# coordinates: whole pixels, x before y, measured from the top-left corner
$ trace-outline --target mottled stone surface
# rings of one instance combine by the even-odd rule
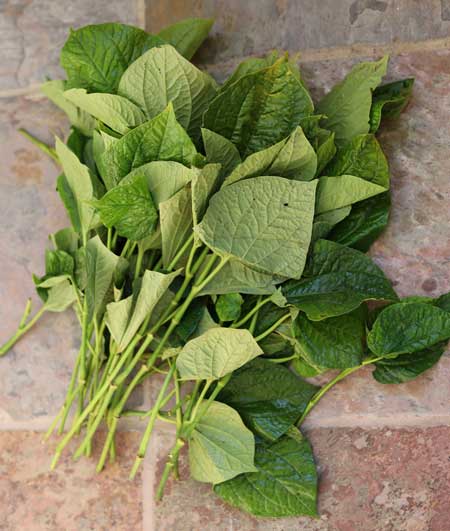
[[[128,471],[134,459],[135,449],[138,442],[138,434],[124,433],[119,435],[117,449],[118,459],[116,463],[108,466],[102,474],[96,476],[94,460],[82,459],[74,464],[69,454],[64,454],[56,470],[51,472],[49,468],[55,444],[42,444],[42,434],[30,432],[5,432],[0,434],[0,530],[5,531],[83,531],[87,530],[104,531],[116,530],[125,531],[138,531],[142,529],[142,494],[140,473],[133,483],[128,480]],[[94,451],[94,456],[98,457],[98,451]]]
[[[136,25],[142,24],[140,17],[140,0],[81,0],[77,2],[58,2],[51,0],[3,0],[0,5],[0,47],[2,51],[2,60],[0,66],[0,90],[25,86],[44,81],[46,77],[61,77],[62,71],[59,67],[59,53],[71,27],[76,28],[87,24],[116,21]]]
[[[319,499],[319,520],[304,518],[268,519],[257,519],[226,505],[212,493],[210,486],[196,483],[189,479],[185,458],[181,469],[183,481],[176,484],[172,481],[168,484],[165,498],[155,508],[153,529],[160,531],[232,530],[251,531],[359,531],[441,531],[448,529],[448,501],[450,494],[450,428],[442,428],[392,430],[332,429],[313,430],[309,434],[314,450],[320,476]],[[172,441],[167,434],[161,434],[156,446],[156,480],[158,480],[164,464],[164,457]]]
[[[391,43],[397,41],[413,41],[448,36],[450,31],[447,2],[436,0],[413,1],[409,0],[320,0],[246,0],[171,0],[164,2],[147,1],[147,26],[150,31],[157,31],[163,26],[184,18],[193,16],[212,17],[216,20],[211,36],[198,56],[198,60],[210,63],[245,55],[258,54],[276,48],[295,50],[351,45],[358,43]]]

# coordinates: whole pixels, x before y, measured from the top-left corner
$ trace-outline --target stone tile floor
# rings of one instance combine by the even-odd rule
[[[125,426],[120,436],[119,462],[97,477],[88,459],[75,463],[66,458],[54,474],[47,470],[55,442],[42,446],[42,435],[63,399],[77,345],[77,324],[69,314],[46,317],[0,364],[0,530],[138,530],[153,531],[239,530],[440,531],[450,530],[450,356],[415,382],[394,387],[377,384],[366,370],[355,374],[335,388],[312,414],[306,426],[313,443],[320,472],[320,519],[257,520],[223,505],[206,486],[187,480],[169,484],[168,495],[160,505],[152,504],[152,491],[162,465],[163,454],[171,444],[171,433],[160,428],[140,477],[132,483],[126,478],[140,435]],[[450,169],[450,52],[448,2],[398,0],[391,2],[353,1],[327,2],[322,11],[311,1],[241,1],[147,1],[147,28],[189,15],[218,16],[217,29],[199,58],[221,80],[242,56],[261,53],[278,45],[294,50],[308,49],[301,58],[303,72],[317,96],[343,76],[355,61],[393,50],[390,77],[417,77],[413,100],[406,113],[379,136],[391,164],[394,211],[390,226],[371,252],[402,294],[438,294],[450,290]],[[43,271],[42,251],[49,233],[67,224],[54,188],[57,168],[16,132],[22,125],[47,142],[67,129],[63,116],[36,93],[36,83],[60,73],[56,58],[69,27],[112,19],[144,26],[144,1],[99,0],[95,1],[8,0],[0,3],[0,42],[7,55],[0,65],[0,250],[1,265],[0,298],[0,342],[14,329],[27,297],[34,292],[30,273]],[[407,41],[432,38],[420,44]]]

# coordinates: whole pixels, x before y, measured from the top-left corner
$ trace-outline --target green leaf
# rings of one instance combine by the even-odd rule
[[[179,271],[169,274],[163,274],[158,272],[146,270],[141,281],[134,286],[133,294],[130,296],[117,302],[112,302],[107,305],[106,320],[107,325],[118,347],[118,352],[123,351],[128,345],[138,331],[143,322],[151,313],[160,299],[167,290],[174,279],[179,273]]]
[[[194,18],[188,18],[175,23],[164,28],[158,33],[158,36],[176,48],[179,53],[187,59],[191,59],[204,40],[206,39],[214,23],[214,19]]]
[[[387,70],[388,55],[378,61],[372,62],[363,62],[356,65],[347,76],[328,93],[317,105],[317,111],[327,117],[323,121],[325,128],[335,132],[335,144],[339,147],[343,146],[355,136],[369,132],[369,121],[372,102],[372,92],[380,83]]]
[[[386,188],[352,175],[342,175],[333,177],[325,176],[318,178],[316,209],[316,215],[325,212],[348,206],[386,191]]]
[[[94,198],[91,176],[88,168],[80,162],[74,153],[57,137],[55,146],[58,157],[64,172],[64,177],[58,178],[58,189],[69,212],[70,217],[75,230],[80,233],[83,241],[87,238],[87,235],[94,222],[94,209],[87,203]]]
[[[225,177],[241,162],[241,158],[239,152],[232,142],[218,134],[205,128],[201,128],[202,137],[206,155],[206,159],[208,163],[221,163],[221,177]]]
[[[408,104],[412,94],[412,90],[414,82],[414,78],[409,78],[378,86],[373,93],[373,99],[370,114],[370,132],[374,133],[378,131],[381,123],[384,118],[397,118]]]
[[[233,374],[229,382],[219,394],[218,399],[234,408],[240,415],[244,422],[252,431],[265,438],[273,441],[284,435],[289,428],[300,418],[309,402],[318,389],[317,387],[296,377],[292,372],[282,365],[270,362],[261,358],[256,358]]]
[[[69,37],[62,49],[60,57],[61,65],[66,71],[68,79],[66,88],[83,88],[90,92],[115,93],[121,77],[130,64],[150,48],[165,43],[161,38],[151,35],[138,28],[118,23],[108,23],[102,24],[85,26],[77,30],[71,30]]]
[[[371,245],[383,231],[388,224],[391,204],[390,195],[389,191],[363,201],[352,206],[351,212],[348,217],[335,226],[329,235],[329,239],[350,247],[357,249],[363,252],[367,252]]]
[[[206,409],[206,403],[201,404],[199,410],[200,419],[196,425],[195,429],[189,439],[189,466],[192,477],[198,481],[216,484],[229,480],[242,473],[256,471],[254,464],[255,443],[253,434],[246,428],[237,412],[225,404],[215,401]]]
[[[274,443],[260,441],[256,441],[255,464],[259,472],[243,474],[214,487],[215,493],[228,503],[256,516],[268,517],[307,516],[317,516],[316,502],[317,496],[317,474],[311,448],[306,438],[299,436],[295,438],[286,435]]]
[[[388,163],[380,145],[374,135],[366,134],[355,137],[339,151],[332,161],[325,169],[326,174],[330,176],[338,176],[346,174],[356,176],[385,188],[389,188],[389,170]]]
[[[173,196],[187,184],[200,172],[196,168],[191,169],[177,162],[156,160],[143,165],[130,172],[120,183],[121,186],[135,180],[137,176],[142,176],[146,182],[155,205],[159,208],[159,204],[169,199]]]
[[[102,164],[107,171],[102,175],[107,188],[110,189],[117,185],[120,181],[134,169],[154,160],[173,161],[188,165],[192,163],[196,154],[196,150],[188,135],[176,120],[172,105],[171,103],[163,112],[153,119],[137,127],[128,133],[119,140],[111,144],[102,155]]]
[[[439,342],[450,338],[450,314],[438,307],[425,303],[418,302],[392,304],[381,311],[367,337],[367,342],[370,349],[377,357],[381,357],[416,352],[427,348]]]
[[[47,292],[47,297],[44,304],[46,311],[56,312],[60,312],[64,311],[74,304],[76,300],[76,293],[74,287],[69,280],[64,280],[49,288]]]
[[[269,67],[249,74],[239,79],[222,92],[213,100],[204,114],[203,126],[229,139],[235,144],[243,157],[272,145],[288,136],[304,116],[311,114],[313,109],[313,103],[308,93],[298,78],[293,72],[292,67],[286,57],[282,57]]]
[[[158,220],[158,214],[152,199],[146,180],[142,174],[137,173],[132,178],[112,189],[98,201],[92,202],[99,213],[101,221],[106,227],[110,228],[114,227],[119,235],[133,241],[138,241],[149,236],[154,232],[156,224]]]
[[[233,321],[239,318],[241,312],[241,308],[244,301],[243,297],[238,293],[227,293],[219,296],[215,304],[215,309],[218,316],[220,320],[224,322],[229,321]]]
[[[192,215],[192,207],[191,190],[186,186],[169,199],[159,204],[160,214],[160,221],[162,241],[162,255],[164,267],[167,268],[192,233],[193,222]],[[189,248],[186,252],[189,253]]]
[[[326,238],[329,233],[333,227],[344,219],[350,214],[351,210],[350,206],[349,206],[327,211],[314,217],[313,232],[312,241],[315,241],[321,238]]]
[[[260,355],[262,351],[248,330],[240,329],[222,328],[218,327],[210,329],[200,336],[187,342],[177,359],[177,367],[181,378],[187,380],[216,380],[232,372],[254,358]]]
[[[348,313],[361,305],[364,300],[381,300],[394,301],[398,299],[388,280],[382,271],[369,257],[358,251],[327,240],[320,240],[314,244],[311,267],[308,271],[308,277],[298,281],[290,281],[282,286],[282,291],[289,303],[294,305],[307,314],[308,318],[312,320],[319,320]]]
[[[246,178],[262,175],[280,176],[301,181],[308,181],[314,178],[316,172],[317,162],[317,158],[315,152],[302,131],[301,127],[297,127],[289,137],[274,145],[261,151],[254,153],[246,158],[245,161],[238,165],[228,177],[225,181],[227,185]]]
[[[145,122],[146,118],[143,112],[135,105],[124,97],[112,94],[94,93],[88,94],[85,89],[71,89],[64,92],[64,97],[71,102],[102,122],[115,131],[121,134],[126,134],[131,129]]]
[[[330,368],[344,368],[353,367],[361,364],[364,352],[363,345],[365,334],[365,328],[363,320],[358,312],[353,312],[348,314],[317,321],[311,321],[303,313],[299,313],[294,322],[294,334],[302,352],[302,356],[310,365]]]
[[[71,255],[75,253],[78,248],[79,240],[78,234],[74,231],[72,227],[68,227],[59,230],[50,236],[50,237],[54,244],[56,249],[63,251]]]
[[[86,274],[87,276],[86,297],[89,319],[99,317],[104,311],[109,298],[111,297],[112,289],[113,277],[119,258],[106,247],[102,242],[98,235],[87,242],[85,259],[86,261]]]
[[[169,45],[165,45],[151,49],[134,62],[127,70],[120,80],[118,93],[132,101],[142,108],[149,118],[153,118],[164,110],[171,101],[177,120],[188,133],[195,138],[199,136],[202,115],[215,95],[218,87],[212,77],[198,69],[178,53],[175,48]]]
[[[87,136],[91,136],[95,127],[95,120],[87,113],[66,99],[64,95],[65,87],[65,82],[62,80],[52,80],[46,82],[41,85],[41,90],[46,97],[62,110],[66,113],[72,126],[78,130],[83,134]]]
[[[435,300],[434,304],[445,311],[450,312],[450,293],[447,293],[442,295]]]
[[[302,274],[311,237],[316,182],[304,182],[292,181],[278,177],[263,176],[245,180],[226,187],[213,196],[202,222],[196,227],[196,231],[203,242],[216,252],[225,256],[234,256],[246,265],[268,273],[284,276],[290,278],[299,278]]]
[[[421,351],[411,354],[403,354],[393,358],[386,358],[375,363],[375,371],[372,372],[372,376],[380,383],[385,384],[397,384],[411,381],[432,367],[438,362],[445,351],[447,343],[439,343]]]
[[[201,221],[208,206],[210,198],[217,190],[221,184],[220,173],[221,168],[220,164],[208,164],[192,178],[192,212],[194,225],[197,225]]]
[[[61,250],[46,250],[45,255],[45,262],[46,276],[72,275],[74,271],[74,260],[72,256],[66,252]]]
[[[281,279],[268,274],[257,271],[243,264],[235,259],[231,259],[225,265],[201,291],[199,295],[210,294],[218,295],[223,294],[239,292],[243,294],[251,294],[260,295],[273,293],[275,290],[275,283],[281,281]]]

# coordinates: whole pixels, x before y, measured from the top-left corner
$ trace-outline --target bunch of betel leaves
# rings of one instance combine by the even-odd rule
[[[450,336],[450,297],[400,299],[381,270],[365,253],[389,221],[389,166],[375,135],[383,119],[397,117],[411,97],[412,78],[381,85],[389,59],[360,63],[320,101],[314,103],[296,63],[283,52],[243,61],[221,86],[189,61],[210,30],[212,20],[188,19],[151,35],[140,29],[120,24],[92,25],[71,32],[60,57],[68,79],[48,81],[43,86],[44,94],[67,113],[72,125],[66,144],[57,137],[55,150],[28,135],[62,167],[56,186],[72,225],[49,236],[54,248],[45,252],[45,276],[33,278],[44,305],[32,318],[30,302],[16,333],[1,350],[3,354],[45,313],[74,309],[81,325],[81,344],[64,404],[49,431],[61,434],[53,467],[72,438],[79,442],[73,457],[89,456],[96,431],[107,430],[97,469],[102,470],[107,460],[115,458],[115,438],[120,417],[137,416],[147,423],[130,477],[137,473],[157,420],[174,424],[175,436],[156,496],[161,497],[168,477],[177,476],[180,450],[188,444],[190,473],[196,480],[213,484],[216,494],[233,505],[259,516],[316,515],[317,477],[311,446],[299,429],[310,411],[333,385],[363,366],[374,365],[373,377],[383,385],[409,381],[437,363]],[[150,410],[131,409],[128,405],[135,390],[149,378],[157,392]],[[306,379],[337,368],[321,388]]]

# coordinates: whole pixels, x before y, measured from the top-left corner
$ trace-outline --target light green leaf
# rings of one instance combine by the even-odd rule
[[[181,378],[187,380],[199,380],[203,379],[212,380],[218,379],[237,369],[252,359],[263,353],[250,332],[244,329],[218,328],[210,329],[200,336],[187,342],[177,360],[177,367]]]
[[[134,62],[127,70],[120,80],[118,93],[132,101],[142,108],[149,118],[153,118],[164,110],[171,101],[177,120],[193,138],[199,136],[202,116],[210,101],[214,98],[217,88],[216,84],[212,77],[198,69],[179,54],[173,46],[165,45],[151,49]]]
[[[317,474],[311,447],[306,438],[299,433],[296,437],[286,435],[277,441],[272,443],[256,440],[255,465],[259,472],[243,474],[223,483],[218,484],[214,488],[215,493],[228,503],[256,516],[268,517],[307,516],[317,516],[316,500],[317,496]]]
[[[356,65],[341,83],[336,85],[317,105],[317,111],[327,117],[323,121],[324,127],[334,132],[337,146],[341,147],[357,135],[369,133],[369,121],[372,102],[372,92],[380,83],[387,70],[388,55],[378,61],[372,62],[363,62]]]
[[[305,278],[299,281],[291,281],[282,285],[282,291],[289,303],[294,305],[307,314],[308,318],[314,321],[345,314],[357,308],[366,300],[384,300],[395,301],[399,299],[381,269],[366,255],[358,251],[327,240],[320,240],[315,243],[312,255],[312,262]]]
[[[301,278],[311,237],[316,182],[304,182],[292,181],[279,177],[262,176],[241,181],[224,188],[212,197],[207,211],[201,223],[196,227],[196,231],[203,242],[216,252],[225,256],[234,256],[246,265],[265,272],[291,278]]]
[[[47,292],[47,298],[44,304],[46,311],[57,312],[61,312],[73,305],[76,300],[76,294],[75,289],[71,282],[66,279],[49,288]]]
[[[65,87],[65,82],[62,80],[53,80],[45,82],[41,86],[41,90],[46,97],[66,113],[72,126],[78,130],[84,135],[88,136],[92,136],[95,125],[95,120],[87,113],[66,99],[64,95]]]
[[[138,241],[149,236],[154,232],[156,224],[158,220],[158,214],[152,199],[146,180],[142,174],[136,173],[132,179],[127,179],[126,184],[122,181],[119,186],[112,189],[98,201],[92,202],[99,213],[101,221],[106,227],[110,228],[114,227],[119,235],[133,241]]]
[[[200,222],[208,206],[211,196],[216,192],[219,187],[221,182],[220,176],[221,164],[208,164],[202,168],[202,170],[195,175],[192,180],[192,206],[193,222],[195,226]]]
[[[205,412],[206,403],[201,404],[199,410],[200,419],[189,440],[189,463],[191,476],[198,481],[216,484],[229,480],[240,474],[247,472],[257,472],[254,463],[255,444],[252,432],[246,428],[237,412],[227,405],[214,401]]]
[[[87,276],[86,297],[89,319],[100,316],[103,313],[109,297],[112,295],[112,287],[114,272],[120,258],[110,251],[102,242],[98,235],[87,242],[86,249],[86,274]]]
[[[298,421],[312,397],[318,391],[317,387],[296,377],[291,371],[282,365],[273,363],[261,358],[256,358],[233,374],[229,382],[219,394],[218,399],[234,408],[240,415],[244,422],[252,431],[265,438],[273,441],[284,435],[289,428]]]
[[[239,318],[241,312],[241,308],[244,301],[243,297],[238,293],[227,293],[219,296],[215,304],[215,309],[218,316],[220,320],[224,322],[229,321],[233,321]]]
[[[242,156],[247,156],[252,153],[262,150],[288,136],[299,123],[302,118],[312,113],[313,109],[313,103],[308,93],[298,78],[293,72],[292,67],[286,57],[280,57],[273,65],[240,78],[223,91],[212,101],[204,115],[203,122],[204,127],[221,135],[230,140],[235,144]]]
[[[315,241],[322,238],[326,238],[329,233],[334,226],[344,219],[350,214],[351,210],[351,206],[346,206],[338,209],[330,210],[321,214],[317,215],[314,219],[312,240]]]
[[[188,18],[175,23],[161,30],[158,34],[158,36],[176,48],[180,54],[190,60],[202,43],[207,37],[211,28],[214,23],[214,19],[196,18]]]
[[[231,85],[243,77],[249,74],[254,73],[258,71],[273,65],[279,58],[279,53],[276,51],[271,51],[265,57],[261,58],[256,57],[252,57],[241,62],[230,76],[223,84],[220,88],[221,93]]]
[[[143,112],[135,105],[127,99],[117,95],[112,94],[94,93],[88,94],[85,89],[71,89],[64,92],[64,97],[71,102],[102,122],[115,131],[121,134],[126,134],[131,129],[145,122],[146,118]]]
[[[196,150],[188,135],[176,120],[172,105],[170,104],[163,112],[153,119],[137,127],[128,133],[119,140],[111,144],[102,155],[102,164],[106,171],[102,175],[108,189],[112,188],[134,169],[152,161],[158,160],[179,162],[189,166],[193,161],[196,154]]]
[[[283,280],[272,275],[260,272],[246,266],[236,259],[231,259],[225,265],[201,291],[199,295],[212,294],[217,295],[238,292],[244,294],[254,294],[256,295],[273,293],[276,289],[274,284]]]
[[[79,232],[83,241],[87,238],[87,235],[94,222],[94,209],[87,203],[94,198],[91,176],[88,168],[80,162],[74,153],[57,137],[56,140],[56,151],[60,162],[64,172],[64,189],[70,205],[72,205],[69,211],[74,228]]]
[[[192,233],[193,222],[192,215],[192,207],[191,190],[187,187],[182,189],[169,199],[159,204],[160,214],[160,220],[162,243],[162,255],[164,267],[167,268]],[[177,263],[184,260],[185,255],[189,253],[190,249],[186,251]]]
[[[225,177],[241,162],[241,158],[237,149],[231,141],[214,132],[204,128],[201,128],[202,137],[206,155],[206,159],[208,163],[221,163],[221,177]]]
[[[325,212],[348,206],[386,191],[386,188],[352,175],[342,175],[332,177],[326,176],[318,178],[316,209],[316,215]]]
[[[269,175],[285,177],[301,181],[308,181],[314,178],[316,172],[317,162],[317,158],[315,152],[302,131],[301,127],[297,127],[289,137],[274,145],[261,151],[254,153],[246,158],[245,161],[238,165],[228,177],[225,181],[226,185],[243,179],[260,175]]]
[[[149,34],[139,28],[117,23],[102,24],[85,26],[77,30],[72,30],[61,52],[60,61],[67,74],[67,88],[84,88],[89,92],[115,93],[122,75],[130,64],[145,52],[154,46],[165,43],[161,38]]]
[[[159,204],[169,199],[173,196],[194,178],[200,172],[196,168],[191,169],[177,162],[167,161],[161,161],[157,160],[143,165],[130,172],[121,182],[121,185],[133,181],[138,175],[142,175],[146,182],[154,202],[155,206],[159,207]]]
[[[363,342],[365,334],[365,328],[361,313],[355,312],[319,321],[310,321],[301,311],[294,322],[293,331],[303,356],[310,365],[331,368],[345,368],[357,366],[362,362],[364,352],[363,347]]]
[[[144,321],[152,311],[156,305],[180,271],[169,274],[163,274],[158,272],[146,270],[139,285],[136,285],[132,295],[118,302],[112,302],[107,305],[106,322],[108,327],[118,346],[118,352],[123,351],[138,331]]]
[[[380,312],[367,338],[367,343],[370,349],[376,356],[381,357],[416,352],[428,348],[437,343],[450,338],[450,314],[438,307],[426,303],[416,302],[402,303],[389,306]]]
[[[79,237],[72,227],[68,227],[59,230],[50,236],[49,237],[54,244],[56,249],[63,251],[71,255],[75,253],[78,248],[79,242]]]

